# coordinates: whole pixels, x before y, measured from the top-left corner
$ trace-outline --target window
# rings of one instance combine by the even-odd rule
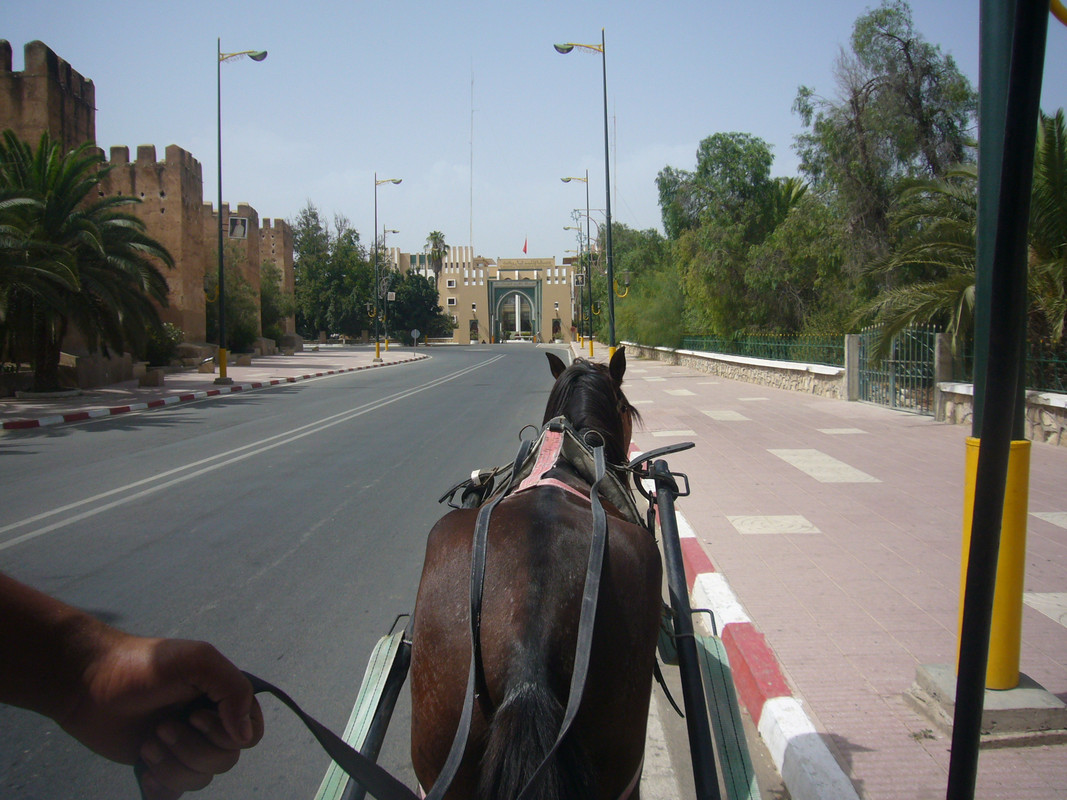
[[[448,297],[447,300],[447,306],[456,306],[457,304],[457,298],[453,297]]]
[[[456,288],[456,279],[447,279],[446,282],[446,288]]]

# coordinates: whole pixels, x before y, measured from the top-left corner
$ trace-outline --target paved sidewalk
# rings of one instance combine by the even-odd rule
[[[740,693],[777,762],[793,799],[859,796],[873,800],[910,800],[945,797],[950,739],[904,702],[920,664],[954,664],[959,590],[964,453],[969,427],[934,423],[931,418],[733,381],[661,362],[629,358],[624,390],[646,419],[633,438],[644,451],[675,441],[695,441],[695,449],[669,456],[671,469],[688,473],[693,494],[677,502],[695,537],[684,544],[689,572],[700,573],[693,596],[717,608]],[[1021,670],[1062,700],[1067,697],[1067,449],[1037,443],[1032,450]],[[1067,794],[1067,743],[983,750],[980,759],[977,798],[1063,799]],[[606,348],[597,347],[595,360],[606,360]]]
[[[390,350],[380,349],[381,362],[374,363],[374,345],[343,346],[339,345],[306,345],[304,351],[290,356],[279,355],[253,358],[252,366],[227,366],[227,376],[233,381],[232,385],[214,385],[217,373],[199,373],[195,368],[167,374],[162,387],[142,387],[137,380],[86,390],[75,396],[50,398],[0,398],[0,423],[5,430],[43,427],[153,408],[318,377],[357,370],[383,367],[426,358],[426,350],[393,346]]]

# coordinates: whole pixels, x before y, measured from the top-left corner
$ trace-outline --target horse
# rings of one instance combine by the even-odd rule
[[[450,800],[513,800],[520,795],[541,800],[637,800],[661,608],[661,560],[654,536],[617,503],[601,499],[608,525],[585,688],[571,727],[543,769],[538,768],[555,743],[568,700],[593,525],[589,478],[567,464],[556,463],[536,486],[506,495],[494,508],[489,522],[478,645],[482,675],[461,762],[444,797]],[[443,769],[461,718],[471,666],[471,556],[478,508],[458,508],[441,517],[429,534],[412,624],[411,683],[411,747],[413,768],[421,786],[431,787]],[[621,390],[626,355],[620,347],[607,366],[578,358],[568,368],[557,356],[547,353],[554,382],[546,407],[543,425],[562,416],[584,441],[603,442],[608,469],[631,498],[625,465],[636,411]]]

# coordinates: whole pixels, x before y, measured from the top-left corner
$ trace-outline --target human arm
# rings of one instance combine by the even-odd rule
[[[209,643],[133,636],[112,627],[75,608],[0,574],[0,702],[27,708],[54,719],[66,731],[99,754],[121,763],[142,764],[142,787],[147,798],[170,800],[189,790],[202,788],[216,775],[235,765],[241,749],[253,746],[263,736],[262,714],[247,679]]]

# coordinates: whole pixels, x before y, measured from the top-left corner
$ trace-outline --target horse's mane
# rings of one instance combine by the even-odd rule
[[[624,450],[623,414],[629,412],[633,421],[639,421],[640,415],[628,401],[620,387],[616,387],[606,365],[578,358],[558,377],[550,393],[542,425],[557,416],[564,416],[579,433],[589,430],[597,431],[605,440],[605,457],[609,464],[616,465],[625,464],[628,460],[628,455]]]

